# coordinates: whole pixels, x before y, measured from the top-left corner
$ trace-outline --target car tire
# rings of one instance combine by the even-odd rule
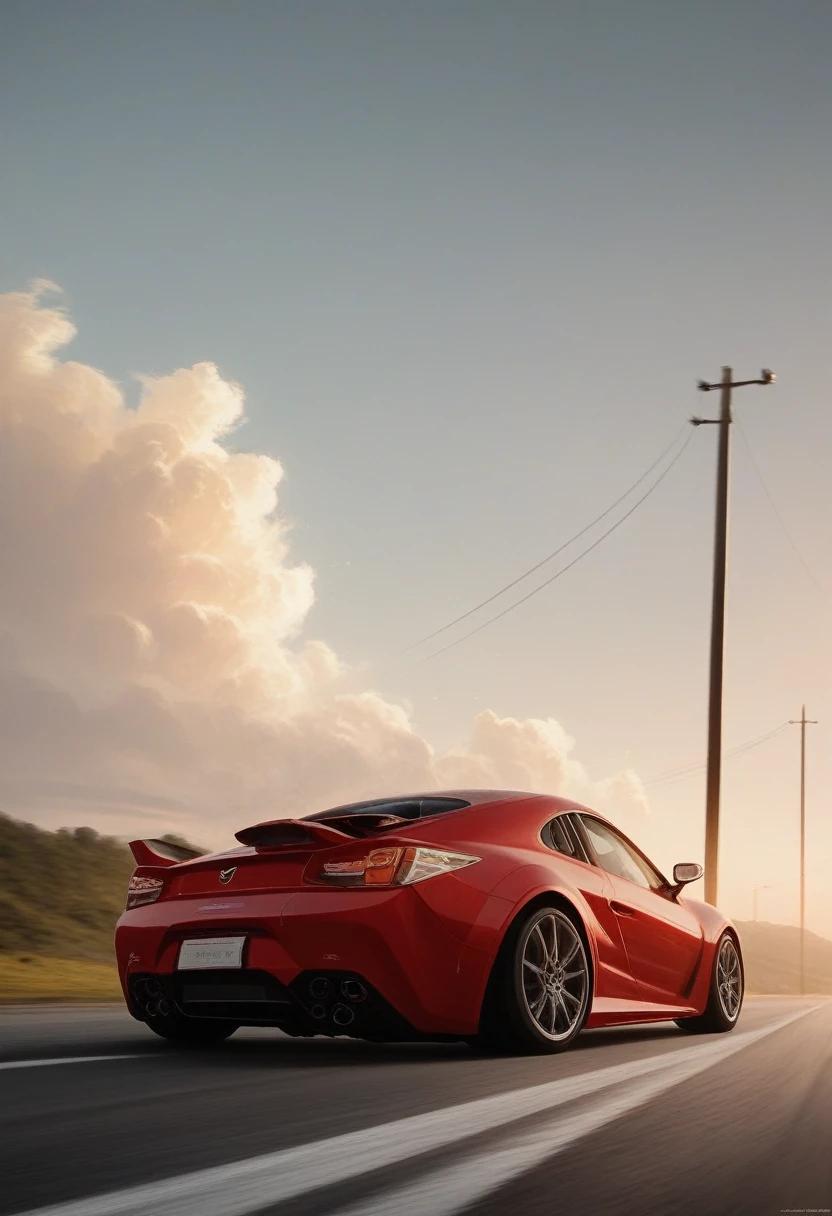
[[[686,1033],[723,1033],[731,1030],[736,1026],[742,1006],[744,991],[744,972],[741,953],[738,943],[731,933],[724,932],[720,938],[715,951],[707,1004],[702,1015],[677,1019],[675,1024]]]
[[[477,1046],[491,1052],[530,1054],[556,1053],[568,1048],[583,1028],[591,1006],[592,990],[592,964],[586,936],[578,916],[555,906],[537,907],[518,918],[508,931],[492,971],[484,1003]]]
[[[147,1024],[154,1033],[179,1047],[206,1047],[215,1045],[226,1040],[239,1028],[236,1023],[217,1019],[200,1019],[187,1017],[174,1011],[169,1015],[149,1019]]]

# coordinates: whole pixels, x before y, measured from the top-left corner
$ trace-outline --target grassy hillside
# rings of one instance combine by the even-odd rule
[[[0,1000],[75,999],[115,998],[120,995],[113,957],[113,929],[125,903],[127,883],[134,866],[132,855],[124,842],[100,835],[88,827],[50,832],[0,814]],[[183,843],[178,837],[167,836],[172,842]]]
[[[128,879],[135,863],[126,844],[86,828],[50,832],[0,815],[0,951],[51,954],[77,959],[112,961],[113,926],[124,907]]]
[[[88,827],[50,832],[0,815],[0,1000],[76,998],[114,996],[118,993],[113,964],[113,927],[124,906],[127,882],[134,865],[131,853],[122,841],[100,835]],[[798,991],[799,931],[794,927],[740,921],[749,992],[790,993]],[[832,994],[832,941],[806,933],[807,991]],[[168,839],[184,845],[180,838],[168,835]]]
[[[799,959],[800,933],[796,926],[780,925],[763,922],[736,922],[743,948],[748,990],[757,993],[795,993],[799,991]],[[806,992],[814,994],[832,994],[832,941],[807,932],[805,938],[805,960]]]

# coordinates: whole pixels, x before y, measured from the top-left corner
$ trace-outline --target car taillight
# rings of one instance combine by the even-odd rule
[[[129,879],[126,910],[151,903],[158,899],[161,894],[164,884],[163,880],[139,875],[134,875]]]
[[[408,885],[473,864],[482,859],[476,856],[428,848],[414,847],[387,847],[375,849],[360,859],[325,862],[317,876],[319,881],[343,887],[355,887]]]

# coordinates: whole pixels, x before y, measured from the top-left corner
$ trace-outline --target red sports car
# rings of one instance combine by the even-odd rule
[[[125,998],[132,1015],[172,1042],[205,1044],[225,1039],[242,1025],[274,1026],[291,1035],[347,1035],[373,1040],[460,1039],[497,1048],[551,1053],[569,1046],[583,1027],[670,1020],[689,1031],[728,1031],[737,1023],[743,995],[743,966],[738,933],[715,907],[679,896],[683,885],[702,876],[699,864],[678,864],[671,882],[620,832],[596,813],[563,799],[514,792],[477,790],[425,794],[345,805],[299,819],[265,822],[236,833],[242,847],[203,857],[152,839],[130,844],[138,866],[129,882],[127,907],[116,928],[116,950]]]

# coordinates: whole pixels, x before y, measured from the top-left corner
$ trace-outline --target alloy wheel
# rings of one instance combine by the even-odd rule
[[[550,1040],[558,1041],[570,1037],[583,1019],[589,992],[589,969],[585,949],[579,933],[569,918],[559,911],[548,911],[531,925],[526,935],[522,951],[522,989],[526,1008],[538,1031]]]
[[[717,963],[717,987],[720,1004],[726,1018],[731,1022],[735,1021],[739,1013],[743,992],[742,971],[738,952],[735,943],[730,937],[726,936],[721,943]]]

